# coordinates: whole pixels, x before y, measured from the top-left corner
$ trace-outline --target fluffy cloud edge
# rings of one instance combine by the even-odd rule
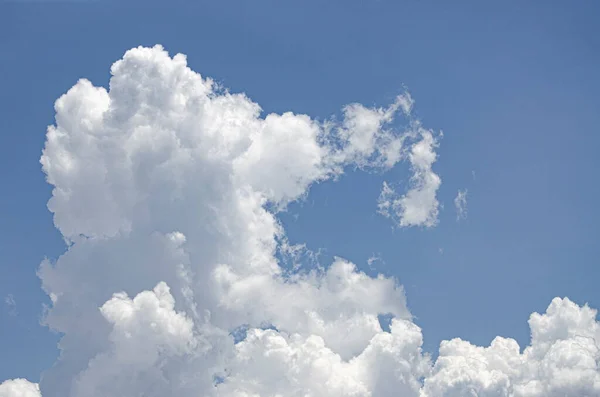
[[[39,384],[31,382],[25,379],[21,378],[17,378],[4,381],[0,385],[0,397],[41,397],[40,389]]]
[[[488,347],[476,346],[458,338],[441,342],[438,359],[432,363],[420,349],[422,342],[421,330],[409,320],[392,320],[390,331],[376,334],[361,354],[347,361],[331,351],[320,336],[304,336],[273,329],[249,329],[244,339],[236,345],[234,357],[213,389],[217,396],[262,395],[294,395],[301,390],[318,395],[370,395],[375,390],[380,395],[394,395],[400,390],[409,395],[424,397],[459,396],[468,395],[514,397],[539,396],[600,396],[600,373],[598,369],[600,358],[600,323],[596,320],[597,312],[586,305],[579,306],[567,298],[554,298],[543,314],[532,313],[529,320],[531,343],[522,350],[515,339],[496,337]],[[141,339],[151,351],[165,353],[165,348],[173,349],[170,354],[183,354],[202,339],[190,332],[190,320],[174,310],[174,300],[165,283],[159,283],[153,291],[144,291],[132,298],[117,292],[101,309],[107,320],[113,324],[115,349],[113,354],[119,354],[122,360],[128,360],[128,334],[137,327],[132,320],[139,310],[151,310],[156,316],[147,324],[156,326],[138,328],[137,331],[154,333]],[[23,379],[13,379],[0,383],[0,397],[41,397],[39,385]],[[152,367],[158,355],[144,358],[144,365]],[[106,376],[120,379],[122,374],[109,372]],[[172,344],[168,340],[182,340],[184,345]],[[159,345],[149,341],[158,335]],[[81,384],[87,378],[84,374],[78,378]],[[81,388],[80,393],[93,391]],[[163,350],[153,350],[162,344]],[[295,374],[289,378],[288,370]]]
[[[414,226],[433,227],[437,225],[440,204],[437,198],[437,193],[442,181],[438,174],[433,171],[433,165],[437,159],[436,148],[440,145],[438,140],[432,131],[422,128],[420,123],[416,123],[416,133],[421,139],[412,144],[408,156],[413,173],[411,177],[409,190],[403,195],[398,194],[389,182],[384,182],[378,201],[378,212],[382,215],[393,220],[398,227],[409,227]]]

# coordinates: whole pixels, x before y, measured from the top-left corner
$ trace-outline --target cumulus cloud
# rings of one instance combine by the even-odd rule
[[[433,369],[432,375],[427,378],[422,393],[422,397],[446,396],[512,396],[516,397],[545,396],[549,397],[578,396],[600,396],[600,324],[595,320],[597,312],[586,306],[580,307],[567,299],[554,298],[545,314],[533,313],[529,320],[531,331],[531,344],[521,353],[516,340],[498,337],[487,347],[478,347],[459,339],[441,342],[439,357]]]
[[[454,200],[454,203],[457,216],[457,220],[465,219],[467,216],[467,195],[468,191],[466,189],[464,190],[458,190],[457,195]]]
[[[305,115],[289,113],[262,115],[261,107],[242,94],[232,94],[187,67],[185,55],[169,56],[161,47],[132,49],[112,66],[109,90],[82,79],[55,103],[56,123],[49,128],[41,163],[54,190],[48,206],[70,248],[54,263],[45,260],[38,271],[44,288],[54,301],[45,319],[48,326],[62,333],[61,356],[56,365],[45,373],[42,391],[58,395],[110,394],[113,387],[146,394],[172,391],[173,381],[190,390],[213,390],[213,377],[228,372],[227,362],[234,353],[231,331],[241,326],[253,329],[268,324],[284,334],[321,337],[330,353],[346,361],[361,354],[381,331],[377,316],[384,312],[409,321],[403,290],[392,278],[367,276],[346,260],[338,259],[330,267],[289,274],[276,260],[278,250],[294,254],[274,211],[305,195],[312,184],[339,176],[347,168],[388,168],[405,158],[403,141],[412,139],[413,130],[393,128],[394,116],[408,116],[413,101],[408,94],[399,95],[389,107],[371,109],[355,103],[344,107],[339,123],[333,119],[320,123]],[[136,362],[135,346],[152,346],[153,355]],[[174,324],[191,324],[184,334],[176,334]],[[154,335],[133,327],[172,330]],[[124,385],[131,377],[145,381]],[[151,285],[158,285],[153,293],[143,293]],[[128,362],[126,371],[113,363]],[[144,342],[139,344],[124,341],[133,338]],[[165,306],[160,315],[151,311]]]
[[[393,320],[390,333],[380,333],[373,337],[362,353],[351,360],[344,360],[329,349],[323,339],[314,335],[306,337],[299,334],[289,334],[268,330],[253,330],[244,341],[236,346],[236,357],[231,368],[232,376],[218,388],[221,395],[240,395],[345,396],[397,395],[417,395],[420,386],[419,377],[425,374],[428,369],[428,359],[420,354],[421,336],[420,329],[411,322]],[[238,392],[244,390],[243,394]]]
[[[263,115],[260,107],[243,94],[231,94],[189,68],[183,55],[170,56],[160,47],[132,49],[112,66],[109,90],[82,79],[55,103],[56,123],[49,128],[41,163],[53,190],[48,206],[69,248],[55,262],[44,261],[37,272],[53,303],[43,321],[61,334],[59,359],[43,376],[39,387],[22,379],[10,380],[0,385],[0,396],[59,396],[85,397],[126,395],[161,396],[421,396],[485,395],[504,396],[583,395],[597,392],[598,351],[591,348],[599,330],[594,311],[565,300],[554,301],[546,314],[531,316],[532,342],[522,355],[508,339],[483,349],[458,340],[443,343],[435,364],[422,350],[422,333],[408,312],[403,288],[394,279],[381,275],[372,278],[341,257],[328,266],[318,264],[304,271],[286,269],[276,259],[282,255],[296,261],[306,248],[288,241],[276,211],[306,195],[312,184],[338,177],[348,168],[385,169],[407,159],[413,172],[411,188],[403,196],[389,197],[386,211],[403,226],[433,226],[437,219],[439,177],[432,171],[438,139],[413,119],[406,128],[396,129],[394,117],[410,117],[413,100],[405,93],[386,108],[368,108],[356,103],[343,108],[341,121],[318,122],[308,116],[290,113]],[[380,316],[389,318],[389,327],[381,328]]]
[[[436,195],[441,183],[441,178],[431,169],[437,158],[435,150],[439,142],[430,130],[425,130],[418,123],[416,129],[421,139],[413,144],[408,155],[413,173],[411,180],[411,187],[405,195],[399,195],[389,183],[384,182],[378,202],[379,213],[394,220],[400,227],[415,226],[433,227],[438,223],[439,204]]]
[[[39,386],[38,384],[29,382],[25,379],[21,379],[17,379],[7,380],[0,384],[0,397],[41,397]]]

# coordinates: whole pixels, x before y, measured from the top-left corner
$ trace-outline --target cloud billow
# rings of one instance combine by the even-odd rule
[[[386,108],[367,108],[359,104],[345,106],[341,122],[322,122],[292,113],[262,115],[260,107],[244,95],[226,92],[188,68],[184,55],[169,56],[162,47],[132,49],[112,66],[109,91],[82,79],[55,103],[56,125],[49,127],[41,164],[54,191],[48,205],[56,226],[70,246],[56,262],[42,262],[38,274],[52,302],[44,323],[63,335],[59,345],[62,353],[54,366],[46,371],[39,386],[19,378],[0,384],[0,397],[61,396],[315,396],[565,396],[600,395],[598,366],[600,329],[593,309],[555,298],[545,314],[531,316],[532,341],[522,354],[515,341],[498,337],[489,348],[477,347],[459,339],[442,342],[439,358],[434,362],[422,350],[422,334],[407,309],[404,291],[392,277],[369,277],[341,257],[325,268],[289,274],[283,271],[275,257],[285,233],[274,212],[305,196],[312,184],[340,176],[348,167],[389,169],[402,160],[411,162],[413,184],[404,196],[389,196],[388,214],[404,226],[433,226],[437,221],[437,189],[442,180],[431,170],[437,145],[435,135],[413,119],[404,131],[391,128],[394,117],[410,117],[413,100],[405,93]],[[378,318],[383,314],[393,317],[388,330],[382,329]],[[231,332],[243,325],[246,337],[236,341]]]

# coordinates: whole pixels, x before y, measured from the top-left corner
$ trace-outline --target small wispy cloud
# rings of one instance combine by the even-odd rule
[[[467,215],[467,196],[469,190],[466,189],[457,191],[457,195],[454,200],[454,203],[457,215],[457,221],[460,221],[462,219],[466,219]]]
[[[408,156],[413,174],[411,178],[411,185],[407,193],[401,196],[397,193],[394,188],[384,181],[381,193],[378,199],[378,213],[393,220],[401,227],[421,226],[428,227],[433,227],[437,225],[440,205],[436,197],[437,191],[441,184],[441,178],[431,168],[438,158],[435,150],[439,145],[438,140],[431,131],[419,127],[418,131],[421,139],[412,145]]]
[[[15,316],[18,314],[16,304],[16,302],[13,295],[12,294],[8,294],[4,299],[5,305],[7,308],[8,314],[11,316]]]
[[[376,266],[378,263],[384,265],[385,265],[385,263],[382,258],[381,254],[377,253],[378,254],[373,253],[367,260],[367,262],[368,266],[371,271],[375,271],[376,270]]]

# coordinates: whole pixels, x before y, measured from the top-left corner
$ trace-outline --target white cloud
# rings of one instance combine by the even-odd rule
[[[345,108],[342,122],[319,123],[302,114],[262,115],[259,106],[243,95],[219,91],[211,81],[188,69],[184,55],[169,56],[161,47],[132,49],[113,65],[109,91],[82,80],[56,102],[56,125],[49,128],[41,164],[54,190],[49,204],[56,226],[70,246],[56,262],[43,261],[38,272],[44,289],[53,299],[44,322],[62,335],[60,359],[43,374],[40,387],[45,396],[95,397],[120,395],[241,397],[246,396],[462,396],[472,392],[497,396],[596,395],[598,351],[591,349],[599,331],[594,312],[563,300],[554,301],[546,315],[532,315],[532,345],[521,355],[510,341],[482,349],[460,341],[445,342],[435,365],[421,349],[423,333],[412,321],[402,288],[393,278],[368,276],[340,257],[329,266],[301,272],[287,272],[277,261],[277,252],[294,260],[306,249],[288,242],[274,211],[307,194],[311,184],[338,176],[348,167],[386,169],[407,158],[413,169],[412,186],[404,196],[392,198],[387,210],[402,226],[436,224],[440,178],[430,169],[436,160],[434,135],[413,121],[407,131],[395,131],[390,124],[399,111],[409,115],[413,100],[405,94],[387,108],[372,109],[356,104]],[[0,385],[0,397],[39,396],[37,385],[14,379]],[[393,315],[389,333],[380,328],[378,315]],[[230,334],[247,328],[246,338],[239,342]]]
[[[428,371],[428,359],[420,355],[421,335],[420,329],[410,322],[393,320],[390,333],[379,333],[373,337],[360,355],[349,361],[344,360],[329,349],[325,341],[317,336],[291,335],[270,330],[253,330],[244,342],[237,345],[235,359],[232,363],[230,378],[218,387],[218,395],[255,396],[277,395],[286,396],[355,396],[390,395],[417,396],[420,387],[419,378]]]
[[[7,380],[0,384],[0,397],[41,397],[39,386],[38,384],[30,382],[24,379],[14,379],[12,380]]]
[[[337,126],[336,130],[339,143],[343,145],[341,150],[334,151],[332,158],[334,162],[346,163],[350,161],[360,167],[381,166],[388,168],[392,167],[403,158],[403,142],[412,135],[411,130],[403,134],[398,134],[392,130],[382,129],[392,122],[397,112],[401,109],[405,116],[409,116],[414,102],[408,93],[396,98],[395,102],[387,108],[367,108],[360,104],[352,104],[344,107],[344,119],[341,126]]]
[[[530,344],[521,354],[518,343],[512,339],[497,337],[488,348],[479,347],[458,339],[442,342],[439,357],[433,369],[433,373],[425,381],[422,397],[453,396],[477,395],[475,396],[529,397],[600,396],[600,325],[595,319],[597,312],[586,306],[580,307],[569,300],[556,298],[552,302],[544,315],[533,313],[529,321],[532,339]]]
[[[454,203],[457,215],[457,220],[465,219],[467,216],[467,196],[468,192],[465,188],[465,190],[458,190],[457,195],[454,200]]]
[[[410,149],[409,158],[413,174],[411,178],[411,186],[407,193],[401,196],[385,181],[378,201],[379,213],[394,220],[400,227],[417,226],[433,227],[438,223],[439,204],[436,195],[441,183],[441,178],[431,169],[437,158],[435,151],[438,143],[432,132],[424,129],[419,124],[417,129],[420,140],[414,143]]]
[[[112,328],[109,336],[110,346],[89,361],[87,368],[78,374],[73,385],[73,394],[79,396],[106,396],[106,385],[110,385],[111,395],[117,392],[122,395],[136,395],[141,388],[137,382],[144,384],[144,389],[151,385],[154,393],[181,395],[184,391],[184,386],[179,391],[173,379],[163,379],[163,372],[168,371],[176,371],[178,376],[184,375],[177,366],[188,360],[191,355],[202,352],[208,346],[203,339],[194,334],[194,321],[183,312],[176,312],[174,299],[166,283],[160,283],[151,291],[144,291],[131,300],[125,293],[117,293],[99,309]],[[202,368],[190,366],[198,371]]]
[[[158,356],[145,361],[144,373],[153,372],[146,365],[154,360],[162,366],[187,368],[164,375],[164,388],[189,372],[191,389],[212,388],[212,374],[226,369],[219,362],[235,352],[228,331],[245,324],[251,328],[268,322],[284,333],[322,337],[330,351],[345,360],[361,354],[380,330],[377,314],[390,313],[409,320],[402,289],[391,278],[372,278],[358,272],[354,265],[340,259],[328,268],[290,275],[278,265],[275,254],[290,249],[277,244],[287,239],[274,213],[266,209],[267,202],[278,208],[306,194],[310,184],[338,176],[346,167],[387,168],[403,158],[401,142],[413,132],[393,130],[389,125],[398,111],[408,113],[413,100],[405,94],[387,108],[369,109],[355,103],[345,108],[343,121],[320,124],[303,114],[261,115],[260,107],[245,96],[215,89],[213,82],[188,69],[183,54],[170,58],[161,47],[133,49],[113,65],[109,92],[82,79],[56,102],[56,125],[49,128],[41,163],[54,190],[49,204],[56,225],[71,246],[55,263],[43,262],[39,271],[45,291],[55,299],[45,321],[50,327],[64,334],[61,343],[62,355],[56,365],[45,373],[42,389],[56,395],[88,394],[119,383],[107,380],[121,370],[108,362],[122,362],[115,344],[117,317],[106,315],[114,305],[127,313],[136,312],[135,302],[152,298],[140,291],[165,281],[176,304],[170,310],[183,315],[194,324],[194,342],[199,328],[212,330],[209,340],[176,354],[154,341]],[[153,385],[142,383],[126,386],[143,393],[160,390],[157,379]],[[142,321],[153,312],[141,309],[133,325],[160,324]],[[214,362],[203,349],[224,345]],[[131,329],[124,334],[143,339],[151,336]],[[137,297],[132,302],[123,294],[110,298],[116,290]],[[206,379],[193,373],[201,367]],[[127,360],[136,359],[128,349]]]

